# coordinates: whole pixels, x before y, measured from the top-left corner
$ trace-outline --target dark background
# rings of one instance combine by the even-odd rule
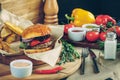
[[[111,16],[117,20],[118,22],[120,19],[120,0],[56,0],[58,1],[59,11],[58,16],[59,20],[59,24],[67,23],[67,21],[64,15],[66,14],[71,15],[72,10],[75,8],[81,8],[89,11],[93,13],[95,16],[101,14],[107,14]]]

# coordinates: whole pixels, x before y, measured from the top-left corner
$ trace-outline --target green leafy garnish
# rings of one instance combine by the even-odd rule
[[[80,58],[80,54],[76,51],[74,47],[66,41],[62,39],[61,38],[62,46],[62,50],[60,56],[60,61],[57,63],[60,65],[67,62],[71,62],[76,61],[74,60],[78,58],[79,59]]]

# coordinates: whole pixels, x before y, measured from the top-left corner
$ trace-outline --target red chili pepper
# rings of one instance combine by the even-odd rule
[[[111,17],[112,16],[106,15],[98,15],[96,18],[95,23],[99,25],[103,25],[103,26],[108,28],[111,27],[116,24],[116,20]]]
[[[39,74],[53,74],[58,72],[63,69],[61,66],[56,67],[51,69],[43,70],[34,70],[34,73]]]
[[[35,70],[34,72],[38,74],[53,74],[58,72],[58,70]]]
[[[52,69],[54,70],[58,70],[59,71],[63,69],[63,67],[59,66],[54,68]]]

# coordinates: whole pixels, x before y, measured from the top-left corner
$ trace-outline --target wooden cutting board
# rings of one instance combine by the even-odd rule
[[[71,44],[77,47],[88,47],[94,49],[100,49],[99,44],[98,46],[97,41],[95,42],[90,42],[86,40],[82,41],[73,41],[69,39],[67,35],[64,35],[63,38],[64,39]],[[117,42],[120,43],[120,38],[117,38]]]
[[[24,79],[25,80],[29,80],[27,79],[32,80],[39,80],[37,79],[44,80],[58,80],[66,77],[72,74],[76,71],[77,71],[81,64],[81,59],[77,59],[73,62],[69,62],[62,65],[61,65],[64,69],[59,72],[60,73],[52,74],[34,74],[34,72],[31,76],[24,78]],[[0,64],[0,69],[1,67],[0,74],[2,73],[6,73],[4,72],[10,71],[9,68],[9,66],[8,65]],[[17,80],[18,78],[13,77],[11,74],[7,74],[7,75],[2,76],[1,75],[0,80],[4,80],[8,79]],[[50,66],[46,64],[42,64],[44,65],[34,66],[34,69],[49,69],[50,67]],[[20,79],[19,80],[20,80],[24,80],[22,79]],[[57,64],[56,66],[58,66]]]

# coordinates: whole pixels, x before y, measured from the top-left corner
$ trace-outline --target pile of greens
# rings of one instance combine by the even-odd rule
[[[66,41],[62,39],[61,38],[62,46],[62,50],[60,56],[60,61],[57,63],[60,65],[67,62],[72,62],[76,60],[74,59],[79,59],[80,57],[80,55],[71,44]]]

